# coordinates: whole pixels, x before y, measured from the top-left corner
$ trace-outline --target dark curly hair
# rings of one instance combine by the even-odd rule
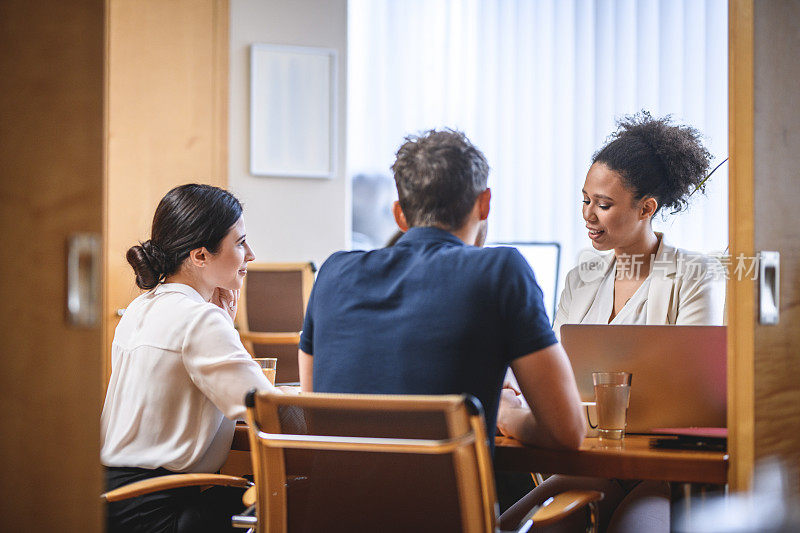
[[[151,239],[132,247],[127,251],[126,258],[136,274],[136,283],[139,288],[148,290],[153,288],[179,269],[182,263],[193,249],[204,247],[211,253],[216,253],[221,241],[243,213],[241,203],[229,192],[215,186],[196,184],[187,184],[173,188],[161,200],[155,212],[152,225]]]
[[[462,132],[448,129],[441,131],[431,130],[419,136],[408,136],[396,155],[396,160],[392,167],[397,188],[399,202],[409,226],[438,226],[449,231],[456,230],[463,225],[477,198],[487,187],[489,167],[485,157],[467,138]]]
[[[634,198],[654,197],[658,203],[659,211],[663,206],[675,214],[687,206],[689,196],[697,190],[704,193],[706,173],[710,165],[711,155],[701,142],[699,131],[689,126],[673,125],[670,116],[658,119],[653,118],[646,110],[633,115],[626,116],[618,122],[618,129],[611,137],[610,141],[593,156],[592,163],[602,163],[621,175],[625,186],[634,193]]]

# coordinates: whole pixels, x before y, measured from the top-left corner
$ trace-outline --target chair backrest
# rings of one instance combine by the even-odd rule
[[[314,280],[315,265],[308,261],[307,263],[249,263],[247,276],[243,285],[236,322],[244,344],[254,357],[278,357],[276,382],[295,382],[299,380],[297,361],[297,353],[299,333],[302,328],[306,307]]]
[[[491,463],[482,410],[478,401],[467,395],[429,396],[354,395],[346,394],[304,394],[296,396],[253,392],[246,399],[252,459],[257,490],[258,532],[315,531],[375,531],[402,532],[428,530],[442,532],[494,532],[497,509]]]

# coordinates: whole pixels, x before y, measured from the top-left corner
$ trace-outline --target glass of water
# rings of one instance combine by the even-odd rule
[[[627,410],[629,402],[632,374],[625,372],[592,372],[594,386],[598,421],[597,426],[598,433],[601,438],[618,440],[624,438],[626,425]]]
[[[276,372],[277,362],[277,358],[254,358],[261,368],[265,376],[270,382],[273,385],[275,385]]]

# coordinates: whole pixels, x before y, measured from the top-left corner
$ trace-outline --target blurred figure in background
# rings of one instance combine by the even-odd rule
[[[352,188],[352,248],[367,250],[383,247],[397,229],[392,212],[392,205],[396,195],[394,182],[391,177],[379,174],[358,174],[353,177]]]

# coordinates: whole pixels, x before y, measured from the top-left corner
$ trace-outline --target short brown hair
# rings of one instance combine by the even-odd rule
[[[436,226],[450,231],[458,229],[463,225],[477,198],[487,187],[489,167],[485,157],[467,138],[462,132],[448,129],[442,131],[432,130],[417,136],[408,136],[396,155],[396,160],[392,167],[398,192],[399,202],[409,226]]]

